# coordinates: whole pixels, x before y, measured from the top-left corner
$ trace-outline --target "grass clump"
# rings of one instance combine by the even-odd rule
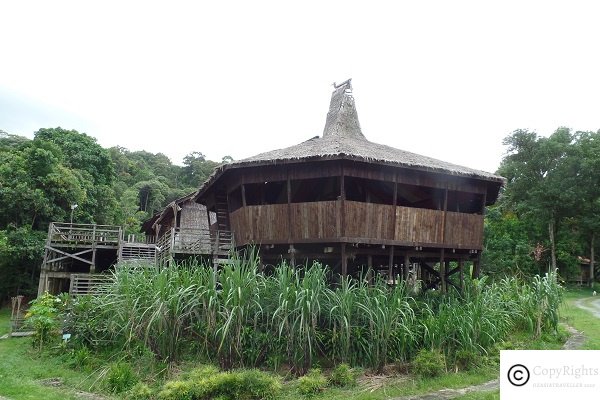
[[[148,400],[152,399],[154,395],[154,391],[146,384],[141,382],[136,383],[126,394],[125,399],[128,400]]]
[[[444,354],[440,351],[421,349],[413,360],[413,370],[418,376],[429,378],[439,376],[445,372],[446,368],[446,362]]]
[[[255,370],[245,370],[226,372],[220,372],[213,367],[202,367],[191,372],[185,379],[167,382],[159,393],[158,398],[162,400],[210,400],[214,399],[225,400],[273,400],[279,397],[281,389],[281,384],[277,378],[261,371]]]
[[[129,363],[119,362],[110,366],[106,375],[105,382],[107,388],[110,392],[117,393],[122,393],[132,388],[139,380],[139,379]]]
[[[356,378],[354,372],[348,364],[342,363],[337,366],[332,370],[329,378],[329,382],[332,386],[341,387],[345,387],[354,386],[356,383]]]
[[[315,368],[308,371],[308,373],[298,379],[298,389],[299,393],[307,397],[312,397],[319,394],[325,390],[328,384],[327,380],[320,370]]]

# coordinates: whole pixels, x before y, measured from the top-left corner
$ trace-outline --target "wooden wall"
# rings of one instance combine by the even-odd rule
[[[444,223],[444,211],[348,201],[344,201],[343,210],[341,201],[327,201],[325,202],[297,203],[288,204],[247,206],[234,211],[230,216],[231,227],[234,232],[237,246],[252,243],[289,243],[311,241],[317,242],[322,241],[360,241],[395,243],[403,245],[418,245],[436,247],[481,249],[483,234],[483,215],[447,212]]]

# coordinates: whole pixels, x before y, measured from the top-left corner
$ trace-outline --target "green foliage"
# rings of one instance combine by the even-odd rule
[[[192,351],[226,369],[239,367],[250,368],[268,365],[276,370],[283,364],[289,365],[294,373],[301,374],[321,360],[329,364],[347,363],[352,366],[367,366],[379,372],[388,362],[409,361],[422,348],[444,352],[451,361],[459,354],[486,355],[515,328],[526,329],[533,335],[556,330],[561,290],[554,275],[525,282],[512,278],[491,282],[485,279],[468,282],[462,294],[451,292],[444,296],[428,294],[421,298],[411,297],[403,285],[388,288],[382,280],[369,285],[363,280],[343,279],[338,287],[332,288],[327,285],[325,268],[318,264],[297,270],[284,264],[277,266],[272,274],[267,276],[258,272],[258,260],[252,251],[244,257],[233,256],[227,265],[218,271],[207,265],[192,263],[175,268],[162,268],[119,265],[106,293],[92,298],[82,297],[75,302],[67,322],[74,342],[97,348],[109,343],[123,344],[127,349],[142,345],[159,360],[173,362]]]
[[[59,316],[63,306],[61,299],[46,292],[44,295],[30,302],[30,307],[25,316],[25,324],[34,330],[34,341],[31,343],[41,351],[44,345],[56,339],[60,331],[60,325]]]
[[[104,149],[90,135],[60,128],[44,128],[37,131],[33,140],[0,132],[0,275],[4,277],[0,285],[0,300],[4,300],[9,295],[21,294],[32,296],[36,295],[38,268],[42,261],[43,243],[34,259],[27,259],[28,245],[19,243],[17,234],[9,239],[9,251],[4,244],[11,231],[28,230],[23,236],[27,241],[38,236],[45,237],[50,221],[62,222],[70,220],[72,204],[79,204],[72,215],[75,223],[117,224],[124,226],[126,233],[139,233],[142,222],[161,210],[170,202],[196,190],[203,179],[209,175],[217,163],[198,156],[202,153],[192,153],[185,167],[174,165],[163,153],[154,154],[143,151],[131,152],[123,148]]]
[[[154,391],[146,384],[141,382],[137,382],[132,388],[128,390],[125,396],[125,400],[148,400],[152,399],[154,395]]]
[[[245,370],[226,372],[213,371],[209,368],[204,368],[190,375],[187,379],[167,382],[158,395],[159,399],[168,400],[178,400],[182,399],[199,400],[221,399],[226,400],[269,400],[278,398],[282,385],[276,377],[257,370]]]
[[[118,362],[110,366],[107,372],[105,380],[105,384],[108,390],[114,393],[122,393],[132,388],[139,380],[139,379],[130,364],[123,362]]]
[[[334,368],[331,372],[329,379],[329,383],[334,386],[340,387],[344,387],[353,386],[356,384],[356,378],[354,372],[349,365],[345,363],[341,363]]]
[[[446,369],[446,363],[444,354],[437,350],[432,350],[422,349],[417,354],[412,363],[413,371],[418,375],[424,377],[435,377],[444,373]]]
[[[189,381],[182,381],[178,380],[176,381],[170,381],[165,384],[162,390],[158,393],[158,398],[162,400],[191,400],[194,398],[192,396],[193,382]]]
[[[0,230],[0,275],[2,278],[0,281],[0,302],[9,296],[13,296],[21,294],[29,295],[37,291],[40,262],[43,252],[46,234],[43,232],[34,231],[29,227],[18,227],[10,226],[5,230]]]
[[[453,357],[455,366],[457,370],[465,371],[473,368],[479,365],[480,361],[481,355],[477,353],[470,350],[462,349],[456,352]]]
[[[322,373],[320,369],[310,369],[307,374],[303,376],[298,379],[298,389],[299,393],[307,397],[312,397],[319,394],[325,390],[327,386],[327,380]]]

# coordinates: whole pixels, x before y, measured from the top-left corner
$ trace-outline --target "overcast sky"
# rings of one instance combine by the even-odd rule
[[[0,1],[0,130],[31,137],[38,128],[60,126],[89,134],[105,147],[118,145],[130,149],[165,153],[177,164],[188,152],[199,151],[214,161],[226,155],[239,159],[269,150],[293,145],[322,133],[333,83],[353,78],[354,95],[363,132],[369,140],[478,169],[495,172],[504,152],[501,140],[515,129],[526,128],[547,136],[561,125],[577,130],[600,130],[600,6],[594,1],[359,1],[142,1]]]

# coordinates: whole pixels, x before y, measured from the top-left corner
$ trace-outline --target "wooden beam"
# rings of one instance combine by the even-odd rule
[[[75,259],[83,262],[87,264],[91,264],[92,262],[91,260],[87,260],[77,256],[92,252],[92,249],[88,249],[75,253],[71,254],[49,246],[47,248],[52,251],[56,252],[63,255],[63,257],[60,257],[45,261],[48,263],[51,263],[59,261],[70,258],[74,258]]]

